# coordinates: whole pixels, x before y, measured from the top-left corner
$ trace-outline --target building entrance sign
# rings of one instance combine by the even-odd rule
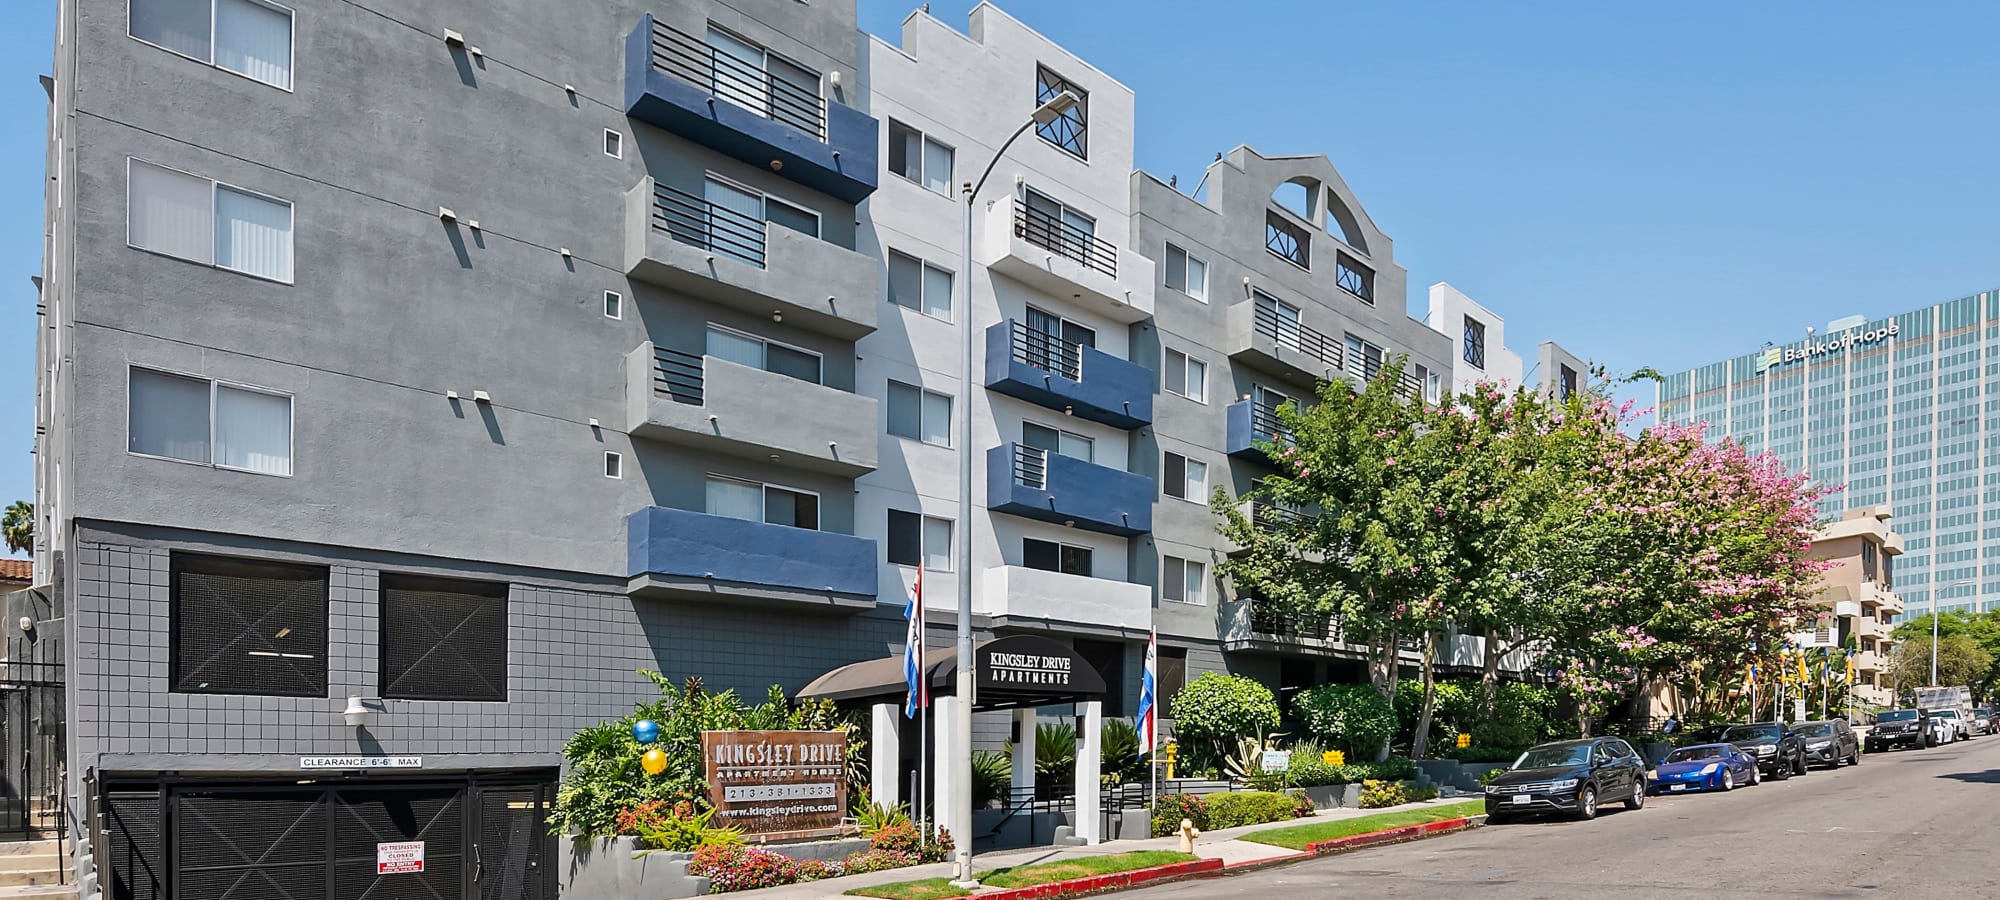
[[[719,825],[739,827],[752,837],[799,837],[838,832],[846,806],[846,732],[765,731],[710,731],[701,733],[705,776]]]

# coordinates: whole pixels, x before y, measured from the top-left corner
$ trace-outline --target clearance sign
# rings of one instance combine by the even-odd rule
[[[1830,336],[1825,340],[1808,343],[1801,347],[1772,348],[1764,351],[1758,359],[1756,370],[1760,373],[1770,368],[1827,354],[1845,352],[1855,346],[1874,343],[1899,335],[1899,325],[1892,321],[1884,327],[1870,330],[1851,329],[1837,336]]]

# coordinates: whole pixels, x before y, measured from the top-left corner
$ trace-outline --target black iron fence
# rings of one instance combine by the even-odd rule
[[[766,67],[773,64],[767,53],[762,66],[720,51],[705,41],[655,20],[652,38],[652,64],[657,68],[709,91],[714,95],[823,140],[827,138],[825,105],[815,86],[811,88],[777,76]],[[796,77],[803,83],[811,73],[797,68]],[[796,69],[780,59],[775,65]]]
[[[1014,457],[1014,478],[1021,485],[1039,490],[1047,490],[1047,478],[1048,450],[1016,443]]]
[[[1284,446],[1294,443],[1293,433],[1277,416],[1277,406],[1261,401],[1255,401],[1251,409],[1251,422],[1252,436],[1257,439],[1269,441]]]
[[[1014,360],[1073,381],[1081,381],[1081,344],[1067,340],[1017,320],[1011,323],[1012,356]]]
[[[61,662],[47,661],[35,638],[17,636],[6,639],[6,658],[0,661],[0,835],[31,839],[63,836],[67,830],[67,816],[63,804],[64,791],[65,717],[64,707],[65,667]]]
[[[1117,252],[1114,246],[1046,211],[1016,202],[1014,225],[1015,236],[1114,278],[1117,274]]]
[[[1258,302],[1255,307],[1254,326],[1256,331],[1273,339],[1278,346],[1300,352],[1336,369],[1343,368],[1344,352],[1340,343],[1297,320],[1283,317],[1271,303]]]
[[[702,405],[704,397],[704,365],[702,356],[655,345],[654,353],[653,384],[655,392],[667,396],[675,402]]]
[[[1252,633],[1281,639],[1308,640],[1333,642],[1339,640],[1341,630],[1331,616],[1312,616],[1302,617],[1285,614],[1278,610],[1252,603],[1251,628]]]
[[[679,242],[731,257],[760,268],[766,265],[767,241],[766,223],[757,217],[717,204],[688,192],[656,182],[654,186],[653,227],[666,232]]]

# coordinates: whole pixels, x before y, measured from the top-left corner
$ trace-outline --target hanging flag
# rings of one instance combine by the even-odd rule
[[[1798,682],[1802,684],[1809,682],[1810,678],[1805,650],[1801,649],[1798,653],[1796,657],[1798,672]]]
[[[923,672],[924,666],[924,640],[922,590],[923,569],[920,564],[917,569],[914,585],[905,613],[907,624],[904,669],[906,679],[907,695],[905,711],[906,718],[914,718],[920,710],[928,707],[928,684]]]
[[[1140,751],[1142,755],[1150,756],[1157,744],[1157,698],[1156,694],[1157,674],[1157,636],[1154,632],[1149,637],[1142,673],[1141,692],[1138,709],[1138,724]]]

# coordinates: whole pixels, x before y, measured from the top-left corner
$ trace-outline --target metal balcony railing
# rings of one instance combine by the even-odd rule
[[[714,95],[825,141],[827,136],[825,102],[817,93],[735,57],[721,53],[701,39],[655,20],[652,38],[652,64],[656,68],[709,91]]]
[[[1279,346],[1305,354],[1335,369],[1343,368],[1344,352],[1340,343],[1300,322],[1282,318],[1271,304],[1260,302],[1255,306],[1254,325],[1256,331],[1273,339]]]
[[[1399,375],[1396,387],[1398,391],[1412,397],[1421,397],[1424,389],[1423,381],[1407,370],[1403,370]],[[1381,371],[1383,364],[1380,360],[1363,358],[1360,373],[1364,380],[1373,380]]]
[[[1277,407],[1261,401],[1252,404],[1251,415],[1252,438],[1262,440],[1268,440],[1281,445],[1290,445],[1294,439],[1292,432],[1279,418],[1276,413]]]
[[[1044,211],[1016,202],[1014,224],[1015,236],[1083,265],[1113,277],[1117,276],[1117,252],[1114,246]]]
[[[653,387],[655,392],[668,397],[675,402],[697,405],[703,404],[704,365],[702,356],[656,346],[654,356]]]
[[[761,268],[766,266],[767,242],[766,223],[757,218],[711,202],[703,198],[667,185],[654,183],[653,228],[664,231],[679,242],[724,255]]]
[[[1253,526],[1260,529],[1271,530],[1310,526],[1316,521],[1316,517],[1306,513],[1263,501],[1253,501],[1250,506],[1250,519]]]
[[[1073,381],[1081,381],[1081,355],[1082,345],[1030,326],[1018,320],[1011,323],[1012,343],[1012,355],[1014,360]]]
[[[1014,457],[1014,478],[1019,485],[1039,490],[1047,490],[1048,450],[1016,443]]]
[[[1284,639],[1296,639],[1326,641],[1330,642],[1339,640],[1340,629],[1330,616],[1319,616],[1302,619],[1288,617],[1275,610],[1257,605],[1253,603],[1251,615],[1251,631],[1255,634]]]

